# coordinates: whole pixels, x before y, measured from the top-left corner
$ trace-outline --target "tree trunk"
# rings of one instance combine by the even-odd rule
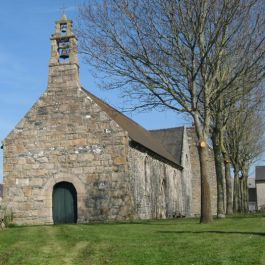
[[[243,177],[241,177],[243,176],[239,177],[239,186],[238,201],[238,212],[243,213]]]
[[[202,124],[201,123],[198,113],[195,113],[193,116],[195,127],[197,137],[199,141],[197,146],[198,150],[200,164],[201,186],[201,211],[200,222],[203,223],[209,223],[213,220],[211,208],[211,195],[209,182],[208,165],[208,147],[209,125],[209,119],[205,118],[205,122],[206,123]]]
[[[213,147],[215,164],[216,175],[217,185],[217,217],[219,218],[223,218],[225,217],[225,213],[224,186],[223,164],[223,157],[219,139],[220,139],[220,134],[218,128],[214,128],[212,136]]]
[[[200,141],[199,146],[198,144],[198,149],[200,161],[201,182],[201,217],[200,222],[203,223],[208,223],[212,222],[211,201],[210,189],[208,171],[207,172],[208,166],[207,167],[208,161],[208,146],[206,141]],[[201,146],[205,144],[207,145],[205,146]]]
[[[234,167],[234,184],[233,201],[233,212],[235,213],[239,211],[239,198],[240,188],[239,183],[240,185],[239,180],[239,171],[237,167],[235,165]]]
[[[247,199],[246,182],[247,182],[245,176],[241,175],[243,176],[239,179],[240,184],[240,188],[239,201],[239,211],[240,213],[244,213],[248,212],[246,204]]]
[[[220,144],[222,151],[223,158],[225,170],[225,174],[226,192],[226,214],[229,215],[233,214],[233,192],[231,174],[231,164],[229,156],[225,147],[224,141],[224,133],[225,127],[223,127],[220,134]]]
[[[249,208],[248,205],[249,201],[248,186],[248,182],[246,178],[245,187],[245,194],[246,192],[245,201],[245,210],[247,214],[249,212]]]
[[[240,211],[244,213],[247,213],[248,211],[248,200],[249,202],[248,193],[248,187],[247,183],[248,177],[248,170],[249,169],[245,168],[242,170],[241,187],[241,207]]]
[[[247,181],[247,177],[244,177],[243,187],[244,191],[244,196],[243,207],[244,213],[248,213],[248,192]]]
[[[224,158],[225,160],[225,171],[226,189],[226,214],[229,215],[233,214],[233,194],[232,187],[231,170],[231,165],[228,159]]]

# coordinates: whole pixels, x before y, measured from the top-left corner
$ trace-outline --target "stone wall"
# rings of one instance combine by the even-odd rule
[[[128,150],[128,135],[95,104],[80,88],[78,76],[78,66],[71,64],[62,64],[50,68],[48,89],[6,139],[4,143],[4,200],[13,211],[16,224],[27,224],[52,223],[52,197],[53,187],[56,183],[64,181],[71,182],[77,190],[78,210],[78,222],[82,222],[110,220],[121,220],[130,218],[133,200],[131,196],[127,162]]]
[[[142,148],[135,148],[129,147],[129,169],[131,182],[131,186],[134,195],[135,217],[138,218],[168,218],[181,216],[185,216],[189,213],[190,205],[186,205],[188,200],[185,197],[185,193],[183,190],[183,183],[188,184],[183,178],[181,170],[176,168],[154,156],[149,152]]]
[[[196,146],[198,141],[195,132],[194,128],[187,128],[187,131],[189,146],[191,163],[192,167],[191,166],[192,176],[192,214],[196,216],[200,216],[201,204],[201,186],[200,171],[200,167],[198,151]],[[215,170],[214,157],[213,152],[211,148],[209,148],[208,169],[210,180],[211,196],[212,214],[215,215],[217,214],[217,198],[216,175]]]

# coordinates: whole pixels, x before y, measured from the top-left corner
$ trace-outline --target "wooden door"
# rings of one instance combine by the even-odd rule
[[[77,196],[76,191],[74,187],[71,183],[67,182],[60,182],[55,185],[53,191],[53,218],[54,224],[59,224],[76,223],[77,219]]]

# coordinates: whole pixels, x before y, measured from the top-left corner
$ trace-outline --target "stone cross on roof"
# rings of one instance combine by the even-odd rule
[[[62,17],[65,16],[66,16],[66,7],[64,2],[61,8]]]

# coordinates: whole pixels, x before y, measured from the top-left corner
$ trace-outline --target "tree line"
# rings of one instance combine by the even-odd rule
[[[80,47],[86,61],[93,69],[99,72],[107,89],[120,89],[125,97],[130,100],[129,110],[169,109],[179,113],[186,113],[192,118],[198,140],[198,150],[200,162],[201,184],[201,222],[207,223],[212,221],[211,202],[208,168],[208,142],[212,143],[214,152],[217,181],[217,215],[221,217],[234,212],[246,212],[248,207],[247,178],[250,165],[263,150],[263,133],[265,128],[262,114],[265,70],[264,58],[265,52],[265,7],[264,0],[98,0],[88,0],[80,9],[80,16],[78,30]],[[231,179],[231,168],[235,174]]]

